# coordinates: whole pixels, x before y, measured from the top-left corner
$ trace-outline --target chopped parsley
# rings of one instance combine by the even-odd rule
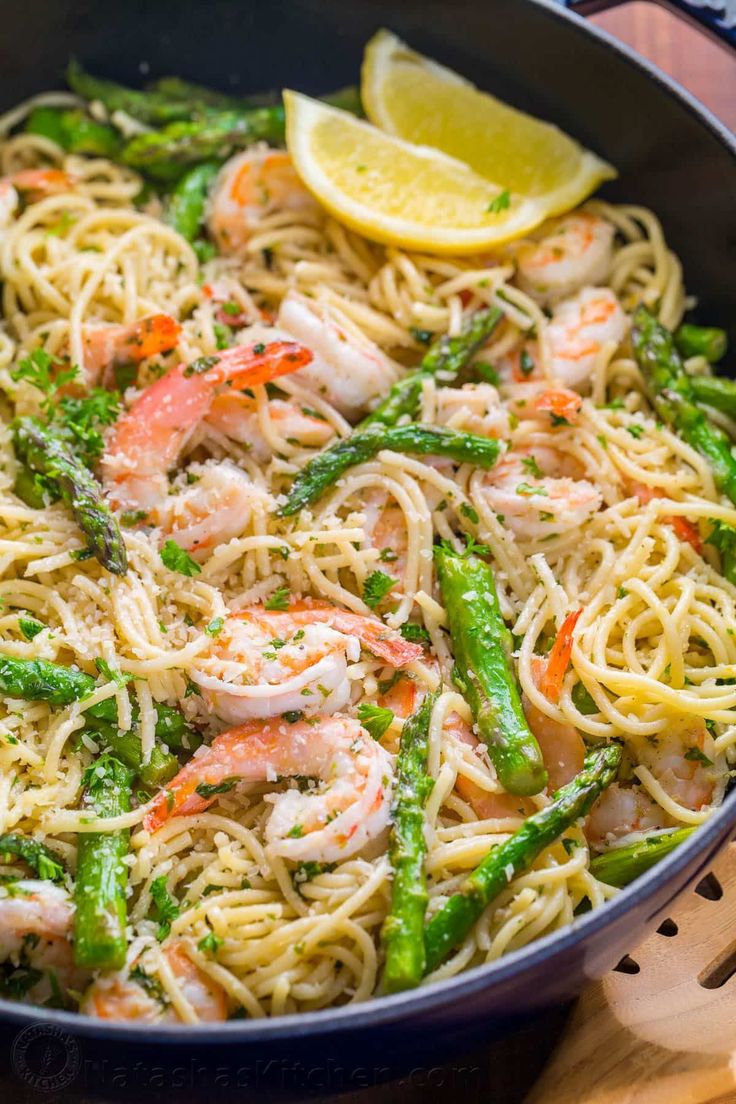
[[[498,214],[509,208],[511,203],[511,192],[507,189],[503,189],[492,201],[487,208],[488,213]]]
[[[381,571],[376,570],[370,573],[365,580],[363,590],[363,599],[367,606],[372,609],[376,608],[391,590],[397,581],[395,578]]]
[[[479,524],[479,516],[476,510],[467,502],[463,502],[460,507],[460,513],[474,524]]]
[[[164,544],[160,553],[161,560],[168,569],[188,577],[192,577],[201,573],[201,567],[176,541],[170,538]]]
[[[527,482],[523,482],[517,486],[516,493],[523,496],[548,496],[548,491],[543,487],[533,486]]]
[[[539,466],[538,462],[534,456],[526,456],[528,457],[523,457],[521,462],[523,467],[530,473],[530,475],[536,478],[543,478],[543,473]]]
[[[707,766],[713,766],[713,761],[702,751],[694,746],[687,750],[684,755],[685,760],[697,762]]]
[[[525,376],[529,376],[533,373],[535,366],[534,361],[526,349],[521,351],[519,365],[521,373]]]
[[[112,667],[107,661],[100,657],[95,659],[95,666],[99,674],[109,682],[111,681],[122,687],[134,679],[132,674],[121,672],[118,668]]]
[[[473,364],[473,370],[480,378],[486,382],[496,386],[500,383],[500,376],[498,370],[488,363],[480,361]]]
[[[29,641],[34,639],[37,635],[43,631],[45,626],[41,623],[32,618],[19,616],[18,625],[21,633]]]
[[[201,783],[196,787],[195,792],[203,798],[208,800],[213,797],[231,791],[237,783],[239,779],[235,777],[226,779],[218,783]]]
[[[222,616],[218,616],[209,622],[209,623],[205,628],[205,633],[213,637],[217,636],[221,631],[224,625],[224,619]]]
[[[414,643],[423,644],[429,642],[430,638],[429,634],[425,627],[415,622],[407,621],[399,627],[399,631],[402,637],[409,642]]]
[[[199,940],[197,945],[199,950],[205,953],[214,955],[222,945],[224,941],[221,937],[217,936],[213,931],[209,931],[203,938]]]
[[[150,890],[151,896],[154,906],[154,918],[158,921],[157,938],[160,942],[169,934],[172,922],[180,914],[180,907],[175,898],[168,892],[165,875],[160,875],[152,882]]]
[[[287,837],[297,839],[302,838],[304,834],[303,826],[299,824],[295,824],[286,834]]]
[[[395,716],[392,710],[370,703],[363,703],[358,706],[357,716],[363,726],[375,740],[380,741],[390,726]]]
[[[634,424],[626,427],[626,431],[633,437],[637,439],[641,438],[642,434],[644,433],[645,427],[639,424]]]
[[[290,594],[289,586],[283,585],[275,590],[271,596],[264,602],[264,609],[268,611],[285,611],[289,608]]]

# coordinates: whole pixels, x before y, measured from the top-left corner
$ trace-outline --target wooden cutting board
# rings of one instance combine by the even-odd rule
[[[586,990],[577,1005],[556,1052],[524,1104],[736,1104],[736,844],[731,844],[716,860],[710,873],[674,904],[670,917],[637,949],[623,959],[615,970]]]

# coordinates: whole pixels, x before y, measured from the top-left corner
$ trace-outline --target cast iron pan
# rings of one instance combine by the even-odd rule
[[[732,292],[736,282],[736,141],[707,111],[655,70],[578,17],[542,0],[203,0],[3,0],[0,78],[0,110],[33,93],[58,86],[69,55],[79,56],[94,72],[135,84],[144,76],[174,73],[217,87],[247,91],[289,86],[315,93],[355,81],[365,40],[380,26],[388,26],[418,48],[520,107],[555,122],[619,167],[621,177],[603,190],[606,197],[649,205],[662,219],[668,241],[682,258],[689,291],[699,295],[698,318],[736,331]],[[85,1088],[103,1099],[154,1096],[177,1101],[240,1097],[291,1089],[298,1094],[363,1087],[418,1064],[433,1065],[574,996],[586,980],[608,970],[662,917],[673,898],[702,871],[736,826],[736,798],[732,795],[711,821],[673,855],[605,907],[493,965],[473,969],[446,983],[356,1006],[266,1021],[239,1020],[193,1028],[123,1026],[0,1000],[0,1013],[16,1078],[34,1095],[38,1088],[71,1100]],[[697,0],[679,6],[708,17],[713,31],[728,37],[729,12]]]

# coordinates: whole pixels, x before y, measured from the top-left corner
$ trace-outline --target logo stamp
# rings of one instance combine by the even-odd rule
[[[53,1024],[40,1022],[24,1027],[16,1036],[11,1049],[11,1068],[18,1078],[38,1093],[52,1093],[69,1086],[76,1078],[81,1067],[81,1053],[77,1041],[67,1032]]]

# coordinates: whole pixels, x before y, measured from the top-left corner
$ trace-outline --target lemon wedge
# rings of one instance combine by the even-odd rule
[[[432,146],[461,161],[499,187],[537,201],[539,220],[566,211],[583,201],[600,183],[617,175],[613,167],[579,145],[558,128],[515,109],[477,88],[459,75],[411,49],[390,31],[381,30],[367,43],[362,70],[361,96],[368,118],[386,133],[410,142]]]
[[[414,144],[386,134],[354,116],[293,91],[285,90],[286,142],[296,170],[305,185],[338,220],[373,240],[436,253],[469,253],[484,250],[525,233],[546,217],[537,200],[514,194],[484,178],[466,164],[438,150]]]

